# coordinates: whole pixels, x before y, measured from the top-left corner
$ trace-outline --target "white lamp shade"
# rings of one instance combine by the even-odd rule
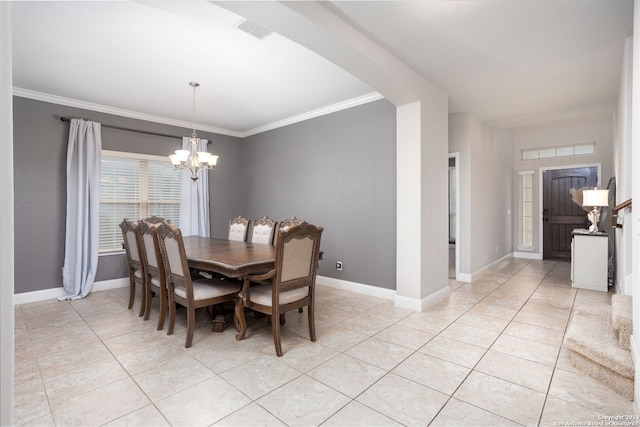
[[[168,156],[170,159],[173,165],[176,166],[180,164],[180,160],[179,160],[177,155],[176,154],[172,154]]]
[[[582,205],[590,207],[599,206],[608,206],[608,194],[609,190],[599,190],[594,188],[593,190],[583,190],[583,201]]]
[[[208,162],[209,166],[216,166],[219,156],[216,155],[212,155],[208,157]]]
[[[211,155],[210,153],[206,152],[197,152],[199,162],[202,163],[207,163],[208,159]]]
[[[185,150],[176,150],[175,152],[178,160],[181,162],[186,162],[189,156],[190,152],[191,151]]]

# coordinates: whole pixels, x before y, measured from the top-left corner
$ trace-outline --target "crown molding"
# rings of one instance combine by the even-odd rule
[[[169,125],[190,129],[193,127],[193,123],[186,121],[157,116],[138,112],[94,103],[87,102],[55,95],[14,87],[12,93],[16,96],[62,105],[93,111],[125,117]],[[195,126],[197,130],[231,136],[238,137],[242,137],[240,132],[199,124],[196,123]]]
[[[191,129],[194,125],[190,122],[152,115],[129,110],[58,96],[16,87],[13,87],[13,95],[15,96],[61,105],[109,114],[157,123]],[[196,130],[235,137],[243,138],[317,117],[372,102],[384,98],[379,93],[375,92],[369,94],[331,105],[305,113],[241,132],[195,123]]]
[[[248,131],[243,132],[243,137],[251,136],[271,130],[286,126],[307,120],[343,110],[361,105],[381,99],[383,99],[383,96],[377,92],[368,94],[324,107],[301,114],[248,130]]]

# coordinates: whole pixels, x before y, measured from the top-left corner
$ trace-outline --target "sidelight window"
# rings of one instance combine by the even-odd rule
[[[519,227],[519,236],[518,249],[533,249],[533,179],[534,171],[524,171],[519,173],[519,206],[520,210]]]

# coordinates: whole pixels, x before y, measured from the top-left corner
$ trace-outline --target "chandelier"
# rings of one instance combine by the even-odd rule
[[[201,170],[215,169],[219,156],[210,153],[206,151],[198,151],[200,140],[196,133],[195,124],[196,111],[195,96],[196,89],[200,84],[196,82],[189,82],[189,85],[193,87],[193,117],[192,126],[193,130],[189,141],[191,146],[190,150],[176,150],[174,154],[168,155],[175,168],[189,171],[191,175],[191,179],[195,182],[199,178],[197,173]]]

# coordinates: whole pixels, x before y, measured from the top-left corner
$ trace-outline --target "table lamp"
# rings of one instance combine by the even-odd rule
[[[590,232],[594,233],[598,231],[598,226],[600,214],[599,208],[602,206],[608,206],[608,194],[609,190],[603,189],[605,190],[595,188],[592,190],[583,190],[583,199],[582,206],[587,207],[592,207],[592,209],[588,216],[591,220],[592,224],[589,228]]]

